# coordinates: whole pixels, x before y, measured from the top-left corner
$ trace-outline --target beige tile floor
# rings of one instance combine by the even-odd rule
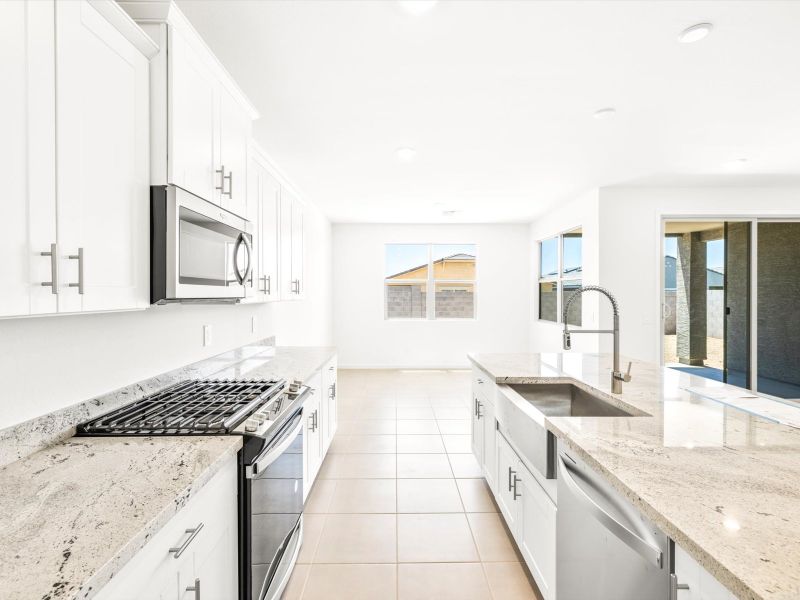
[[[340,370],[338,382],[339,402],[339,428],[306,505],[304,542],[297,566],[282,599],[287,600],[535,600],[539,598],[470,450],[470,376],[468,371],[372,371]]]

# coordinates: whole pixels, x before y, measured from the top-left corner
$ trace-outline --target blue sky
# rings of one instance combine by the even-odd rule
[[[541,243],[541,259],[540,272],[542,276],[556,275],[558,267],[558,238],[552,238]],[[581,266],[582,256],[582,237],[564,237],[563,257],[565,270],[570,270],[575,268]]]
[[[707,251],[707,267],[715,269],[721,269],[724,265],[724,240],[720,239],[706,243]],[[665,237],[665,254],[668,256],[677,257],[677,238],[671,237]]]
[[[385,276],[390,276],[406,270],[426,264],[428,260],[428,244],[387,244],[385,254]],[[433,244],[433,261],[450,255],[462,253],[476,255],[476,244]]]

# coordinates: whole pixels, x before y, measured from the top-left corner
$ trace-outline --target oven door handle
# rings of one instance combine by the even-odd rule
[[[246,466],[245,471],[246,478],[251,479],[255,478],[284,452],[294,441],[302,430],[303,425],[302,420],[302,411],[298,411],[292,422],[287,427],[288,433],[284,434],[276,443],[271,445],[267,448],[255,459],[251,465]]]

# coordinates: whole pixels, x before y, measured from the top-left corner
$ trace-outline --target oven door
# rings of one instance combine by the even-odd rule
[[[167,211],[166,262],[167,298],[172,299],[191,299],[244,298],[246,287],[252,285],[253,254],[251,224],[242,218],[175,186],[167,186]]]
[[[244,491],[246,496],[244,510],[245,530],[242,562],[243,600],[275,600],[279,599],[287,583],[297,559],[302,541],[303,485],[303,429],[302,408],[300,407],[289,416],[273,437],[261,446],[260,451],[243,465]],[[248,438],[247,445],[264,441],[257,438]],[[249,450],[245,447],[245,458]]]

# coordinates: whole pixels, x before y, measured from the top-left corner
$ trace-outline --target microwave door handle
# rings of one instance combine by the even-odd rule
[[[247,266],[244,274],[242,278],[243,281],[246,281],[250,279],[252,271],[252,256],[253,252],[252,248],[252,244],[247,235],[241,232],[240,236],[244,243],[247,253]]]
[[[574,479],[566,462],[563,457],[559,457],[561,465],[561,474],[564,481],[575,497],[591,515],[611,533],[650,563],[659,568],[663,568],[662,553],[660,549],[642,538],[617,520],[591,498]]]
[[[252,267],[251,252],[251,244],[244,233],[240,232],[233,247],[233,266],[235,279],[240,285],[244,285],[245,281],[248,277]],[[244,243],[247,253],[247,266],[244,272],[240,271],[238,261],[238,254],[240,247]]]

